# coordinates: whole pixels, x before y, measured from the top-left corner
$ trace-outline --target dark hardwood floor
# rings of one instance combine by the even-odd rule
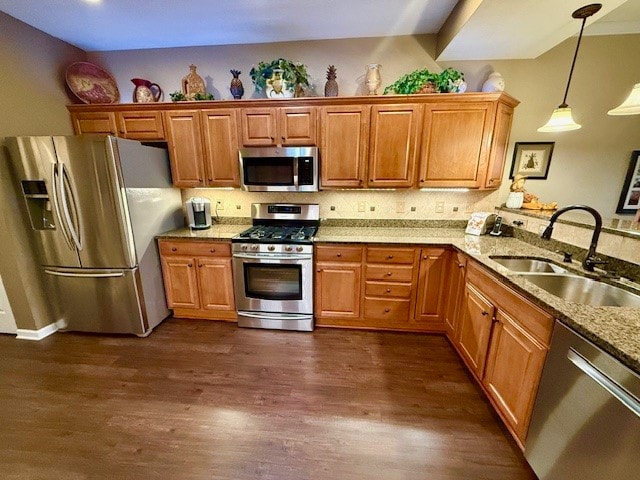
[[[0,335],[0,479],[268,479],[273,480],[456,479],[536,479],[521,454],[443,336],[322,329],[307,333],[243,329],[227,323],[168,319],[147,338],[60,333],[38,342],[16,340],[14,336]]]

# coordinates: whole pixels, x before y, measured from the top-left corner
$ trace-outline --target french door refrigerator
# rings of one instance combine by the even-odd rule
[[[25,238],[40,265],[44,288],[58,326],[64,330],[92,332],[127,333],[145,336],[168,315],[155,236],[159,233],[184,226],[180,190],[172,187],[167,150],[109,136],[54,136],[50,137],[13,137],[3,139],[9,152],[12,188],[18,197],[29,238]]]

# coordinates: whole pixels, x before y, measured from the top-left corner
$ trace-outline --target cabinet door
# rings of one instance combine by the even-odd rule
[[[513,116],[513,107],[500,103],[497,107],[495,122],[489,159],[486,179],[483,187],[492,189],[500,187],[502,181],[507,149]]]
[[[371,124],[368,175],[368,187],[409,188],[415,184],[416,161],[418,149],[417,147],[421,117],[421,106],[413,104],[405,105],[378,105],[371,107]]]
[[[277,132],[276,125],[277,117],[275,108],[250,108],[241,110],[241,118],[242,140],[243,146],[275,146],[277,143]]]
[[[466,257],[462,254],[458,252],[454,252],[451,256],[449,264],[449,272],[448,279],[449,287],[446,301],[446,305],[444,319],[446,333],[451,341],[457,345],[459,331],[458,327],[459,323],[460,309],[465,281]]]
[[[173,184],[178,187],[197,187],[205,185],[204,178],[203,152],[199,111],[195,110],[179,111],[165,111],[165,124],[167,131],[167,138],[170,155]]]
[[[108,134],[117,135],[117,128],[115,114],[112,112],[75,112],[71,114],[74,130],[76,134]]]
[[[366,179],[366,164],[368,152],[369,126],[369,106],[343,106],[323,107],[320,112],[321,140],[321,188],[352,188],[363,187]]]
[[[489,301],[485,299],[475,287],[468,282],[465,287],[463,303],[463,308],[460,320],[459,352],[469,367],[478,378],[481,378],[483,373],[494,315],[494,307]]]
[[[279,140],[283,146],[315,146],[317,142],[316,126],[316,122],[317,111],[315,107],[287,107],[278,109],[278,128]]]
[[[205,150],[205,164],[206,182],[208,186],[225,187],[239,187],[238,146],[238,131],[236,111],[232,109],[217,109],[215,110],[206,110],[201,113],[203,126],[203,138]]]
[[[431,330],[444,331],[444,311],[445,297],[444,292],[447,279],[447,268],[449,264],[448,260],[450,252],[443,248],[423,248],[421,254],[417,294],[417,299],[415,317],[415,321],[420,324]]]
[[[232,276],[232,260],[229,258],[210,258],[200,257],[196,259],[198,264],[199,289],[201,301],[201,308],[206,310],[229,311],[235,311],[235,305]]]
[[[496,315],[497,320],[492,335],[483,383],[503,417],[522,444],[525,440],[533,405],[547,350],[521,327],[516,321],[503,312],[499,310]]]
[[[169,308],[183,308],[196,309],[200,307],[198,292],[196,268],[194,259],[190,257],[170,256],[161,256],[164,285],[167,302]]]
[[[480,102],[476,103],[443,103],[424,106],[424,120],[422,134],[421,160],[419,175],[419,187],[463,187],[478,188],[483,186],[488,162],[495,105],[490,102]]]
[[[315,309],[315,315],[324,319],[353,319],[360,317],[360,305],[362,269],[361,264],[349,263],[340,263],[318,262],[316,266]],[[320,324],[334,324],[323,320]]]
[[[118,127],[120,135],[125,138],[139,140],[163,140],[165,135],[162,116],[162,112],[158,111],[130,111],[126,112],[117,112]]]

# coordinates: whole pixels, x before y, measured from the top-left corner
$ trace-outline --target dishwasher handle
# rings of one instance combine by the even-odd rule
[[[599,369],[585,358],[577,351],[570,347],[566,357],[580,370],[586,375],[611,394],[615,398],[633,413],[640,418],[640,400],[622,386]]]

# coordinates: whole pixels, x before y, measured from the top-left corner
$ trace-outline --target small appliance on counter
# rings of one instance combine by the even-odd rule
[[[185,204],[189,227],[193,229],[207,229],[211,227],[211,205],[208,199],[201,197],[191,197]]]
[[[497,215],[493,213],[487,212],[476,212],[471,215],[466,228],[465,231],[466,234],[477,235],[481,235],[489,233],[496,223],[496,219]]]

